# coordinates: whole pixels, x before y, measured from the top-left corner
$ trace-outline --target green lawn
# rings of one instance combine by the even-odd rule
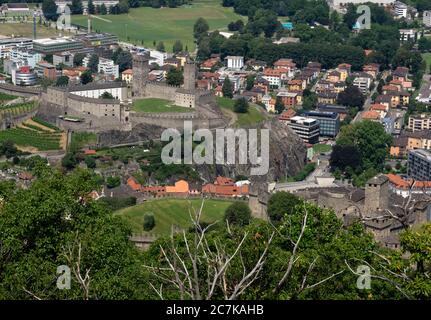
[[[153,98],[144,99],[136,100],[133,105],[133,110],[137,112],[155,113],[172,112],[192,112],[196,110],[193,108],[189,108],[173,105],[171,101],[162,99]]]
[[[192,207],[198,210],[201,204],[202,199],[161,199],[159,200],[150,200],[138,205],[120,210],[115,213],[125,219],[130,225],[134,233],[143,233],[143,227],[144,215],[147,213],[153,213],[155,218],[155,226],[149,233],[160,234],[165,235],[171,233],[171,225],[176,225],[182,228],[187,228],[191,226],[189,211]],[[223,219],[225,210],[233,202],[221,200],[205,200],[201,222],[211,223]]]
[[[431,53],[426,53],[422,54],[423,59],[426,61],[427,66],[426,70],[428,74],[429,71],[431,66]]]
[[[141,45],[144,40],[144,47],[153,47],[153,41],[163,41],[167,51],[172,51],[173,44],[177,40],[181,40],[185,48],[186,45],[189,51],[195,50],[193,35],[193,26],[196,20],[200,17],[205,18],[208,22],[211,30],[221,29],[227,29],[227,25],[232,21],[246,18],[234,13],[232,8],[226,8],[221,5],[221,0],[195,0],[192,5],[187,5],[176,8],[164,8],[156,9],[148,7],[142,7],[129,10],[129,14],[97,16],[101,18],[92,18],[92,25],[94,30],[111,33],[117,35],[121,40]],[[87,16],[78,16],[72,15],[72,22],[86,28],[87,24]]]
[[[249,108],[247,113],[234,113],[237,117],[235,124],[238,126],[246,126],[255,124],[265,120],[265,117],[260,106],[252,104],[250,104]],[[218,104],[221,108],[229,110],[233,112],[234,108],[235,100],[224,98],[217,98]]]
[[[76,151],[81,149],[89,145],[93,145],[97,143],[97,137],[96,133],[88,132],[74,132],[72,135],[70,144],[69,149],[72,150]]]
[[[324,153],[328,152],[332,150],[332,147],[330,145],[324,144],[317,144],[313,146],[313,149],[315,153]]]

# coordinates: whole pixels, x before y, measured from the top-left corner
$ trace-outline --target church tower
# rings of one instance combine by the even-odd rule
[[[142,55],[133,55],[133,66],[132,64],[133,71],[133,82],[132,80],[133,89],[132,87],[133,97],[141,97],[145,95],[145,85],[148,79],[149,69],[149,60],[146,56]]]

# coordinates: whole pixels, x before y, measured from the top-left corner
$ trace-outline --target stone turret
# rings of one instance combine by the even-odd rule
[[[133,97],[140,97],[145,96],[145,85],[148,80],[149,68],[149,60],[147,56],[141,55],[134,55],[133,58]]]
[[[184,66],[184,89],[187,90],[194,91],[195,89],[196,75],[196,63],[188,58]]]
[[[379,212],[388,208],[389,188],[389,180],[387,176],[383,174],[380,174],[367,181],[365,189],[365,198],[364,211],[367,216],[374,216],[379,215]]]

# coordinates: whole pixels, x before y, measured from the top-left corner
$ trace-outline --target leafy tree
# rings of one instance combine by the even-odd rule
[[[362,167],[363,169],[374,168],[381,171],[383,168],[384,162],[389,150],[389,148],[392,142],[392,137],[386,133],[382,124],[366,120],[342,127],[336,143],[341,146],[355,146],[358,150],[363,163]]]
[[[87,70],[83,72],[80,77],[81,84],[85,85],[93,81],[93,79],[92,74],[90,70]]]
[[[139,269],[141,264],[137,250],[129,240],[130,230],[119,218],[114,216],[104,205],[91,199],[89,193],[97,188],[94,174],[89,171],[78,170],[66,176],[59,172],[50,170],[44,173],[27,189],[19,189],[4,202],[1,212],[0,232],[2,241],[2,249],[0,253],[0,299],[34,299],[33,295],[42,299],[121,299],[145,297],[143,275]],[[66,265],[71,268],[71,286],[69,290],[58,290],[56,286],[57,266]],[[75,273],[79,268],[83,279],[87,271],[90,281],[86,280],[86,286],[80,285]]]
[[[61,76],[57,78],[56,82],[56,86],[67,86],[69,83],[69,78],[66,76]]]
[[[74,153],[69,152],[62,158],[62,162],[61,162],[63,167],[69,170],[75,168],[78,163],[78,162]]]
[[[86,55],[83,53],[76,53],[73,58],[73,62],[74,66],[82,66],[83,60],[84,59]]]
[[[102,15],[106,15],[107,13],[107,9],[104,3],[103,2],[100,6],[99,14],[100,13]]]
[[[19,153],[13,141],[9,140],[6,140],[1,143],[0,144],[0,155],[4,155],[7,159],[14,157]]]
[[[57,20],[59,15],[57,13],[57,5],[56,5],[54,0],[43,0],[42,5],[42,10],[44,15],[47,20],[55,21]]]
[[[176,40],[176,41],[173,46],[173,51],[174,53],[178,53],[183,51],[183,45],[181,41],[180,40]]]
[[[88,3],[88,10],[89,14],[95,14],[96,12],[93,0],[89,0]]]
[[[237,113],[247,113],[248,111],[249,106],[248,101],[244,98],[240,98],[235,101],[234,107],[234,111]]]
[[[106,91],[99,97],[102,99],[114,99],[113,95],[110,93]]]
[[[351,145],[335,145],[333,148],[330,159],[330,164],[333,169],[339,169],[343,171],[347,168],[355,168],[360,170],[362,163],[361,154],[357,146]]]
[[[201,18],[198,18],[194,25],[193,31],[194,33],[194,38],[197,39],[201,38],[202,36],[206,35],[209,29],[209,26],[207,22],[204,18],[200,17]]]
[[[83,7],[82,0],[72,0],[72,1],[70,9],[72,14],[82,14],[83,12]]]
[[[168,72],[166,78],[167,83],[170,85],[176,86],[180,86],[184,81],[183,73],[181,69],[177,68],[171,68]]]
[[[277,114],[281,114],[285,109],[285,107],[281,97],[277,96],[275,104],[275,110]]]
[[[153,214],[151,213],[147,213],[144,215],[144,219],[143,226],[144,231],[151,231],[155,226],[155,219]]]
[[[114,62],[119,65],[119,72],[123,72],[124,70],[132,68],[132,56],[130,52],[129,51],[125,51],[120,48],[115,58]]]
[[[226,77],[224,81],[222,86],[222,90],[223,96],[229,98],[233,98],[233,85],[230,80],[229,77]]]
[[[250,75],[247,77],[246,84],[246,90],[251,90],[254,86],[254,84],[256,77],[255,75]]]
[[[283,191],[277,192],[271,196],[268,202],[267,211],[269,216],[271,220],[275,222],[280,221],[287,214],[293,214],[296,210],[296,206],[302,204],[302,201],[296,196],[290,193]]]
[[[343,92],[339,93],[337,100],[339,104],[352,107],[356,107],[362,110],[363,105],[365,101],[365,97],[361,92],[356,86],[351,85],[346,88]]]
[[[90,57],[89,61],[87,66],[92,73],[96,73],[98,72],[99,56],[95,54],[92,54]]]
[[[165,52],[165,46],[163,42],[161,41],[159,42],[158,43],[156,47],[156,51],[157,50],[161,52]]]
[[[87,156],[84,161],[88,168],[92,169],[96,168],[96,162],[94,158],[95,157]]]
[[[242,202],[235,202],[229,206],[226,210],[224,219],[228,221],[230,225],[231,224],[240,226],[244,226],[249,224],[251,219],[251,211],[249,207],[246,203]]]
[[[114,188],[120,186],[121,182],[120,177],[116,176],[108,176],[106,180],[106,184],[108,188]]]

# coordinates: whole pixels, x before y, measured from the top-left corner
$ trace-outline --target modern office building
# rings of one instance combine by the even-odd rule
[[[76,35],[75,38],[81,41],[85,44],[86,47],[95,47],[104,46],[117,45],[119,40],[117,36],[107,33],[88,33],[86,34]]]
[[[309,118],[299,116],[295,116],[286,121],[286,122],[289,127],[301,138],[304,142],[313,144],[318,142],[320,128],[319,130],[319,124],[317,120]]]
[[[30,49],[34,46],[33,45],[32,39],[19,37],[15,38],[10,37],[8,38],[4,38],[0,39],[0,59],[5,59],[10,57],[10,53],[13,49],[17,47]]]
[[[409,177],[416,180],[423,181],[431,181],[431,152],[427,150],[419,149],[409,151],[408,158],[408,170],[407,172]]]
[[[308,118],[314,119],[318,121],[320,129],[320,136],[324,136],[331,137],[335,138],[339,132],[340,126],[340,115],[335,112],[313,111],[308,111],[303,114]]]
[[[42,60],[42,58],[41,54],[31,49],[29,49],[18,47],[16,47],[10,51],[10,59],[14,62],[19,66],[29,66],[32,68],[34,68],[38,62]]]
[[[33,40],[33,49],[36,51],[46,55],[51,54],[58,52],[62,52],[72,50],[76,50],[81,49],[85,46],[80,40],[69,37],[60,37],[56,38],[49,38],[39,39]]]
[[[31,71],[29,67],[25,66],[27,67],[22,67],[19,69],[13,69],[12,72],[12,81],[14,85],[24,86],[28,86],[35,85],[37,81],[37,77],[35,73]]]

